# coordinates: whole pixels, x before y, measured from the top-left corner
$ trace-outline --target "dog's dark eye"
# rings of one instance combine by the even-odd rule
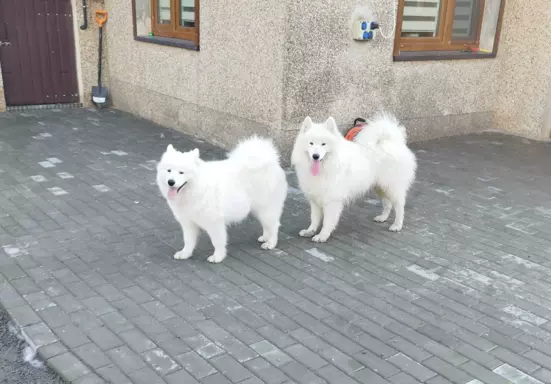
[[[171,169],[169,169],[166,171],[170,173],[171,171]]]
[[[313,142],[308,143],[311,145],[313,145]]]
[[[185,173],[182,171],[180,171],[179,174],[182,175]]]
[[[327,144],[325,143],[320,144],[323,146],[324,146]]]

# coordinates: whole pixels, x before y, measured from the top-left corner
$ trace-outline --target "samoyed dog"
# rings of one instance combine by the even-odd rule
[[[256,137],[252,137],[242,142],[229,154],[227,159],[219,161],[202,161],[198,148],[188,152],[177,151],[172,145],[168,146],[157,167],[157,183],[173,214],[182,227],[184,244],[183,249],[174,255],[174,259],[186,259],[191,258],[201,229],[207,232],[214,247],[214,253],[207,259],[211,263],[221,263],[226,258],[227,226],[244,220],[251,212],[261,222],[263,233],[258,239],[262,249],[272,249],[277,246],[280,220],[287,192],[286,175],[279,162],[280,155],[270,140]]]
[[[394,232],[402,230],[407,193],[415,178],[417,163],[414,153],[407,147],[405,129],[394,116],[387,114],[380,114],[367,123],[352,141],[346,140],[338,129],[334,118],[330,117],[324,123],[316,124],[308,116],[303,122],[293,149],[291,161],[295,168],[301,189],[310,202],[311,212],[311,225],[298,234],[303,237],[312,237],[313,242],[326,242],[337,225],[345,205],[364,195],[373,188],[382,199],[383,212],[373,219],[377,222],[385,222],[394,207],[395,219],[389,230]],[[317,232],[321,224],[321,231]]]

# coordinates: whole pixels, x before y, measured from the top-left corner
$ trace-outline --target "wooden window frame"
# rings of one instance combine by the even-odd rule
[[[199,46],[200,34],[199,30],[200,10],[200,0],[194,0],[195,20],[195,27],[183,27],[179,26],[179,10],[180,0],[171,0],[171,23],[166,25],[157,25],[156,21],[158,17],[157,13],[158,7],[158,0],[149,0],[151,17],[151,29],[152,35],[138,35],[137,31],[136,16],[136,0],[131,0],[132,7],[133,29],[134,40],[143,42],[182,48],[196,51],[200,50]]]
[[[477,22],[478,22],[476,34],[476,38],[472,40],[451,40],[452,33],[456,0],[442,0],[440,11],[437,35],[434,37],[402,37],[402,28],[405,5],[406,0],[399,0],[398,7],[394,51],[394,56],[397,56],[400,52],[449,51],[463,51],[475,48],[479,48],[480,41],[480,37],[484,15],[485,0],[480,0],[480,13]],[[498,22],[501,23],[501,16]],[[505,1],[502,0],[502,6]],[[498,28],[501,28],[499,23]]]
[[[179,25],[180,17],[179,13],[181,8],[181,0],[170,0],[171,10],[171,24],[158,24],[157,21],[159,18],[158,12],[159,0],[151,0],[152,31],[155,36],[178,39],[183,40],[192,41],[197,45],[199,45],[199,14],[200,0],[194,0],[195,27],[183,27]]]

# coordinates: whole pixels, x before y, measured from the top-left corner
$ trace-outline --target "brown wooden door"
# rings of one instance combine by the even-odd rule
[[[68,103],[78,102],[78,90],[71,0],[0,0],[0,59],[7,106]]]

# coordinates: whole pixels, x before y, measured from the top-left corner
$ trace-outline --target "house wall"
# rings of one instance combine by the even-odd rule
[[[343,128],[349,126],[357,116],[368,116],[382,107],[394,112],[407,124],[409,137],[413,140],[427,139],[440,136],[478,131],[491,127],[496,94],[498,90],[500,62],[503,55],[501,49],[497,59],[412,62],[393,62],[394,35],[387,40],[379,34],[373,42],[355,42],[350,38],[348,25],[350,17],[359,4],[370,7],[377,18],[385,35],[390,35],[394,27],[393,0],[327,0],[320,6],[317,0],[293,0],[288,8],[282,129],[293,137],[298,124],[307,114],[316,119],[323,119],[332,114]],[[303,25],[316,25],[315,34]]]
[[[201,7],[201,52],[134,41],[131,1],[106,0],[107,6],[111,13],[108,38],[110,89],[115,107],[127,111],[165,126],[178,129],[218,144],[230,145],[245,134],[257,133],[275,135],[279,129],[281,114],[283,56],[283,32],[285,21],[285,2],[258,0],[235,0],[231,2],[202,2]]]
[[[551,3],[547,0],[509,0],[505,12],[503,29],[500,47],[501,52],[499,64],[499,84],[494,107],[494,126],[509,132],[539,139],[551,138],[551,31],[549,27],[551,23]]]
[[[536,0],[539,6],[532,6],[532,0],[508,1],[498,55],[496,59],[416,62],[392,62],[394,36],[386,39],[379,34],[374,42],[354,42],[349,35],[349,18],[358,6],[369,6],[376,15],[386,36],[394,30],[394,0],[327,0],[322,3],[312,0],[275,1],[251,0],[235,0],[229,8],[226,3],[204,2],[201,7],[201,52],[134,41],[131,1],[92,1],[91,7],[105,7],[110,13],[105,43],[108,59],[104,71],[114,106],[167,127],[174,128],[226,147],[245,135],[256,133],[270,135],[278,141],[286,158],[300,122],[308,114],[318,121],[332,114],[344,130],[357,116],[367,116],[383,107],[393,111],[406,123],[411,141],[498,128],[536,138],[548,137],[551,126],[545,115],[551,116],[551,70],[543,64],[549,62],[549,31],[543,27],[549,25],[551,5],[544,0]],[[97,31],[90,12],[88,31],[78,31],[83,102],[89,102],[89,89],[96,83]],[[80,7],[77,3],[77,24],[81,23]],[[483,37],[484,45],[491,44],[491,40]],[[533,20],[539,20],[537,28],[532,26]],[[488,6],[498,0],[486,0]]]

